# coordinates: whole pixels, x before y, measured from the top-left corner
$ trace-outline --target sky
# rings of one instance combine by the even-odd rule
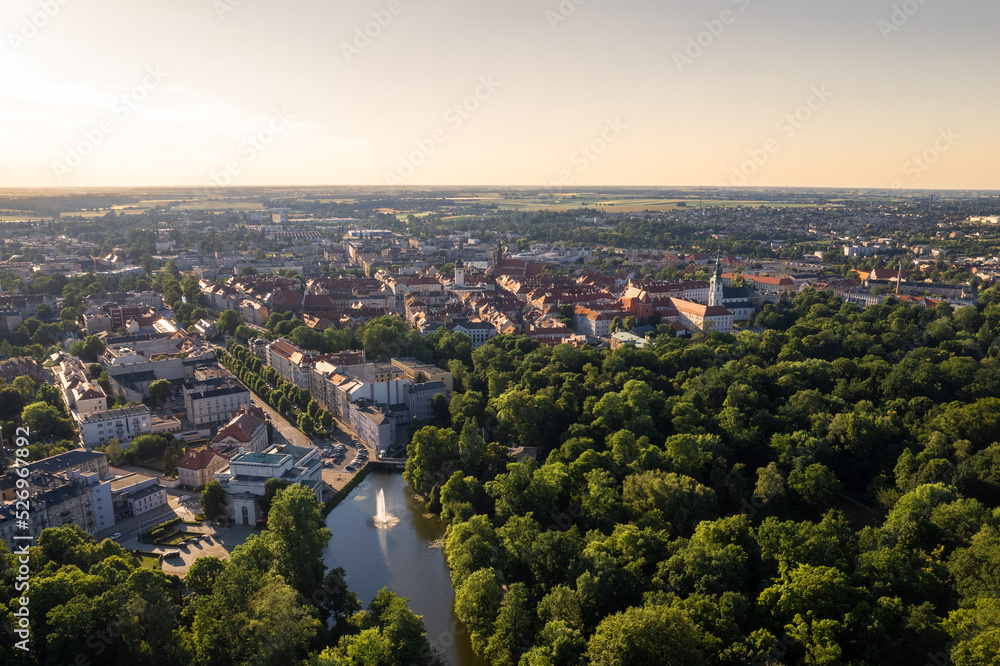
[[[562,0],[174,0],[3,0],[0,14],[0,187],[356,185],[526,186],[531,187],[645,186],[852,187],[924,189],[1000,189],[1000,76],[1000,3],[992,0]]]

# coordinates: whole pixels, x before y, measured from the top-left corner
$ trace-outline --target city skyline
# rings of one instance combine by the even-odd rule
[[[3,187],[340,185],[581,187],[608,186],[900,187],[910,189],[996,189],[994,159],[1000,140],[992,125],[1000,90],[983,76],[997,64],[1000,47],[987,31],[1000,17],[1000,8],[983,1],[953,6],[927,0],[860,2],[806,8],[789,0],[765,5],[755,0],[722,0],[710,3],[572,0],[470,7],[454,1],[425,5],[396,0],[330,5],[311,0],[275,7],[247,0],[187,0],[163,10],[115,0],[16,1],[1,7],[0,94],[9,113],[0,176]]]

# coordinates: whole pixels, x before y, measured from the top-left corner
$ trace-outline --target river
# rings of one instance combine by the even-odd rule
[[[436,517],[425,517],[422,504],[416,501],[399,473],[373,472],[327,517],[326,524],[333,534],[324,556],[324,562],[329,568],[344,567],[349,588],[357,594],[365,608],[383,586],[408,599],[410,608],[424,619],[429,642],[454,666],[486,666],[486,662],[472,652],[467,631],[454,613],[454,594],[441,542],[445,528]],[[380,488],[384,491],[387,512],[400,520],[388,529],[375,529],[373,520],[376,510],[376,498]]]

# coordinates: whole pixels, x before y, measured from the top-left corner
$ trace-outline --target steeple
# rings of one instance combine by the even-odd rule
[[[464,287],[465,283],[464,279],[465,275],[464,266],[462,259],[463,244],[460,239],[458,249],[458,257],[455,264],[454,282],[456,287]]]
[[[717,255],[715,271],[711,279],[709,294],[709,306],[721,306],[723,303],[723,287],[722,278],[721,255]]]

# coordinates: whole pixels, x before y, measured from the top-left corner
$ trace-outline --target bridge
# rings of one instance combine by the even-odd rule
[[[406,458],[394,458],[382,457],[370,461],[370,464],[383,467],[388,467],[396,469],[401,469],[405,468]]]

